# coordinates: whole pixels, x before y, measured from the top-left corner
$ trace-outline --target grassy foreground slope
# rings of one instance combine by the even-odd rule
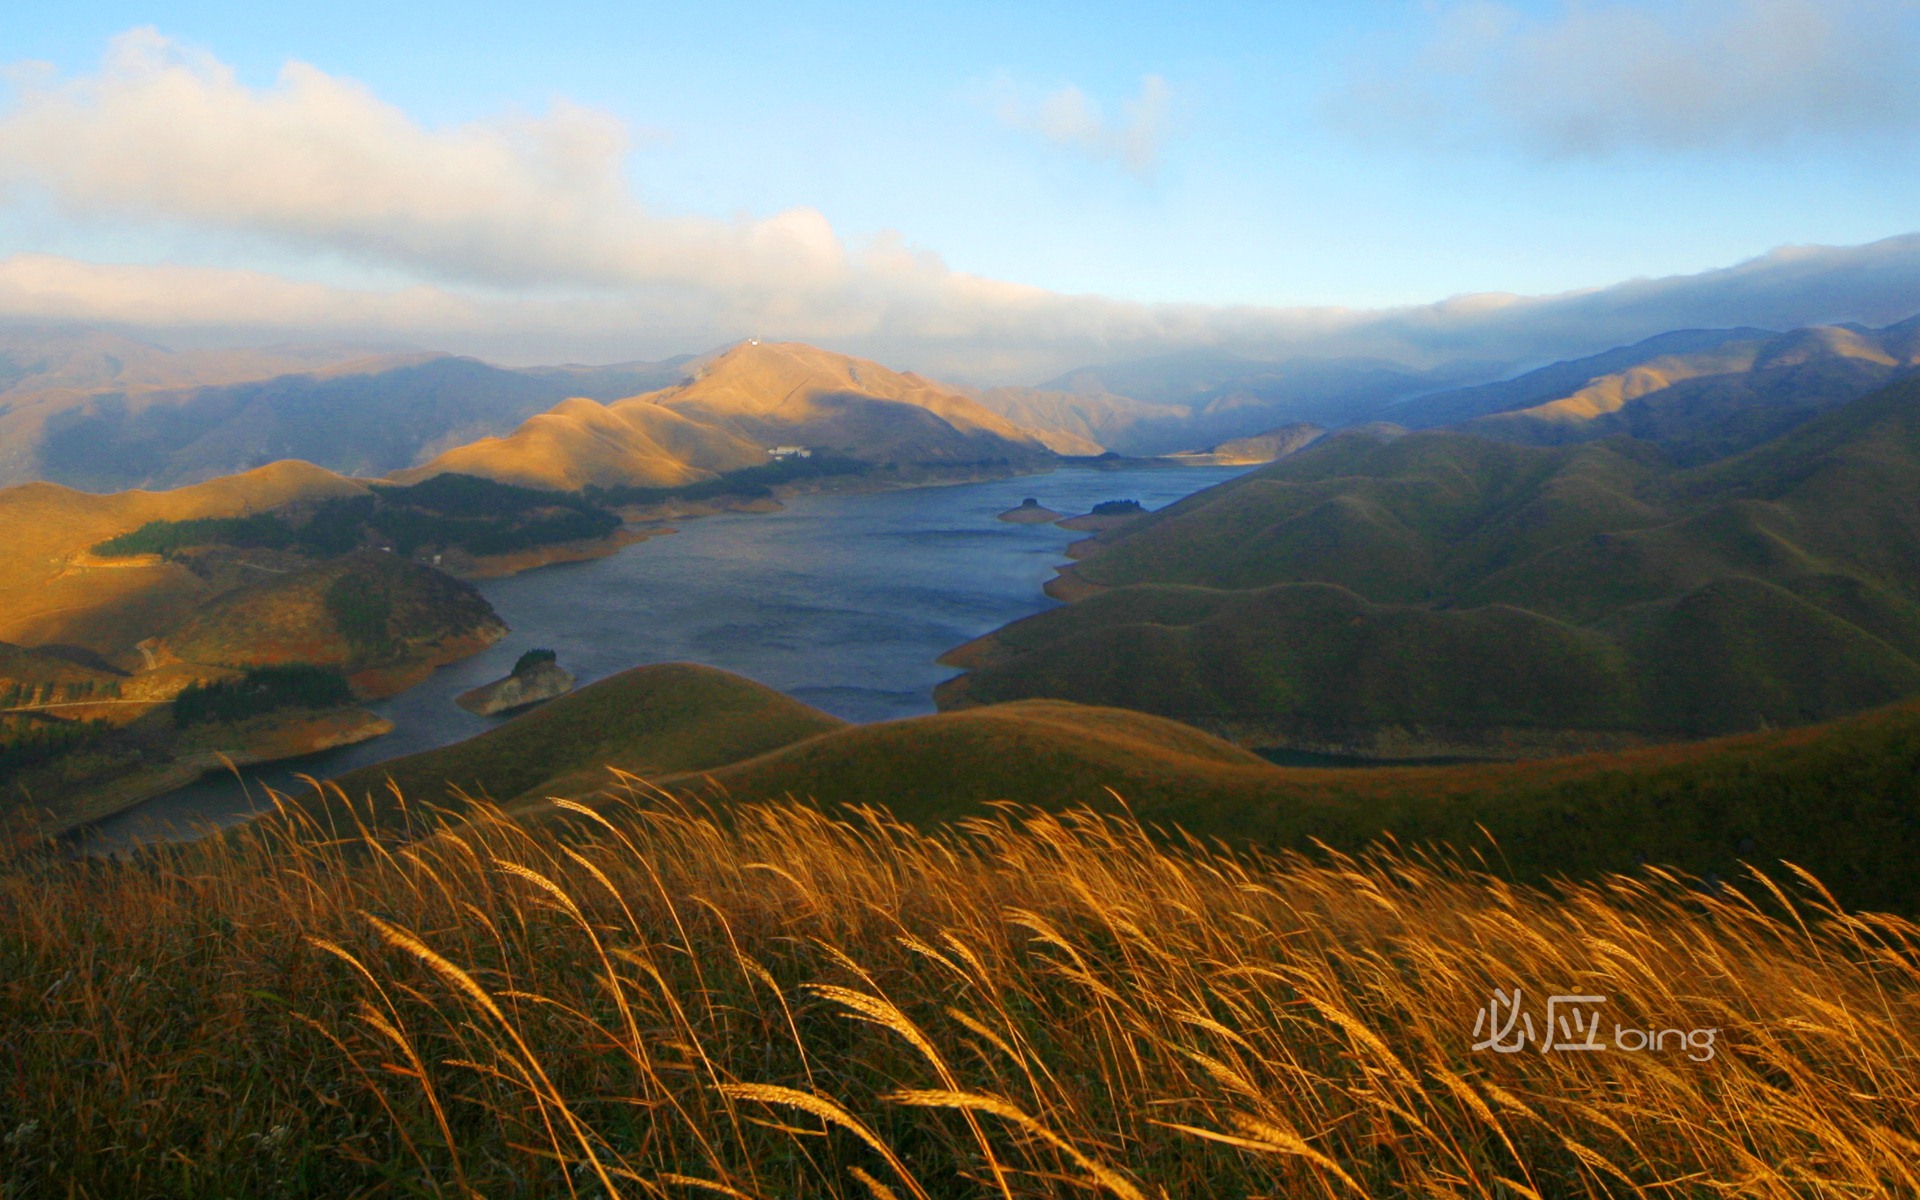
[[[599,805],[663,791],[728,807],[792,799],[884,808],[923,828],[982,815],[996,802],[1130,812],[1145,822],[1243,846],[1307,850],[1317,843],[1352,852],[1385,840],[1494,852],[1518,878],[1592,877],[1649,863],[1732,878],[1747,864],[1796,863],[1821,875],[1847,903],[1920,913],[1920,880],[1907,865],[1920,857],[1920,703],[1903,704],[1821,725],[1689,744],[1531,762],[1353,770],[1280,767],[1200,730],[1142,713],[1048,701],[1021,702],[852,727],[752,682],[711,668],[679,664],[634,669],[557,700],[467,742],[355,771],[331,784],[380,822],[399,818],[395,787],[414,802],[465,809],[464,795],[489,796],[520,815],[542,813],[553,795]]]
[[[377,851],[278,819],[229,841],[175,849],[133,864],[0,857],[0,1173],[16,1195],[95,1197],[585,1196],[886,1197],[1451,1196],[1455,1197],[1890,1196],[1920,1193],[1912,1147],[1920,1140],[1920,928],[1900,918],[1844,913],[1788,877],[1794,908],[1754,878],[1712,895],[1647,876],[1543,892],[1408,856],[1328,863],[1163,847],[1120,820],[1027,812],[934,833],[792,805],[748,806],[722,822],[680,810],[615,804],[598,817],[534,831],[485,813],[455,833]],[[1598,1053],[1493,1053],[1475,1016],[1514,988],[1536,1035],[1556,991],[1594,995]]]
[[[1906,381],[1865,397],[1732,459],[1681,471],[1649,444],[1620,438],[1576,447],[1527,447],[1443,431],[1393,438],[1348,432],[1084,544],[1071,581],[1091,598],[1020,621],[949,656],[972,673],[941,690],[943,707],[1041,696],[1141,708],[1264,745],[1392,757],[1439,755],[1512,756],[1695,737],[1820,720],[1920,693],[1920,411],[1920,382]]]

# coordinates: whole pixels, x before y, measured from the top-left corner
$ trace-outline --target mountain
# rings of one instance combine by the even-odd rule
[[[1360,358],[1259,361],[1220,351],[1190,351],[1108,366],[1080,369],[1031,389],[999,389],[981,395],[982,403],[1039,428],[1070,433],[1126,454],[1152,455],[1194,450],[1228,440],[1253,436],[1292,422],[1337,426],[1377,419],[1393,401],[1493,373],[1489,364],[1463,363],[1425,371],[1382,360]]]
[[[976,393],[979,404],[1037,433],[1057,454],[1082,456],[1097,455],[1111,448],[1137,452],[1141,437],[1151,441],[1156,429],[1162,433],[1187,419],[1188,411],[1184,406],[1155,404],[1102,392],[1076,392],[1017,387],[999,387]]]
[[[389,348],[334,343],[209,350],[176,351],[124,336],[78,326],[0,327],[0,398],[51,391],[88,392],[112,389],[133,391],[215,385],[318,369],[395,352]]]
[[[414,482],[450,472],[568,492],[589,485],[675,486],[712,478],[719,473],[767,463],[766,447],[719,426],[689,418],[658,404],[629,402],[607,406],[585,398],[573,398],[528,419],[506,436],[486,438],[445,451],[423,466],[392,474],[397,481]]]
[[[80,328],[0,329],[0,486],[40,479],[95,491],[180,486],[295,457],[341,473],[371,477],[414,466],[449,448],[510,431],[520,422],[571,397],[611,400],[674,385],[701,361],[687,355],[663,361],[509,369],[451,355],[348,345],[288,346],[259,349],[174,351],[105,332]]]
[[[1042,464],[1052,456],[1040,437],[977,403],[962,392],[861,360],[797,344],[744,342],[695,366],[682,384],[606,405],[574,399],[524,423],[510,434],[451,450],[398,478],[414,480],[449,471],[547,487],[676,485],[767,462],[767,449],[787,445],[867,462],[941,468]]]
[[[130,491],[100,495],[42,482],[0,490],[0,529],[7,530],[5,550],[0,550],[0,640],[31,646],[66,644],[81,646],[128,670],[142,664],[134,645],[185,618],[219,588],[183,563],[148,556],[126,559],[98,559],[89,552],[94,545],[153,521],[238,516],[307,500],[366,494],[366,486],[304,462],[286,462],[166,492]]]
[[[517,368],[515,373],[530,378],[549,382],[562,389],[567,397],[581,397],[606,402],[672,386],[684,380],[707,356],[679,355],[656,361],[633,361],[604,365],[570,364]]]
[[[1530,756],[1813,722],[1918,693],[1920,689],[1920,395],[1919,380],[1900,383],[1816,418],[1740,456],[1681,470],[1651,444],[1619,438],[1576,446],[1532,447],[1440,430],[1389,437],[1350,430],[1081,545],[1059,592],[1086,599],[1015,623],[952,653],[946,661],[970,670],[937,693],[947,709],[1037,696],[1140,709],[1197,724],[1251,745],[1385,758]]]
[[[1031,432],[980,405],[962,392],[872,363],[802,345],[749,342],[729,349],[682,385],[637,399],[730,429],[762,444],[797,443],[873,461],[967,464],[1011,457],[1031,459],[1045,455],[1044,447]]]
[[[1696,354],[1708,354],[1729,343],[1751,341],[1776,336],[1772,331],[1744,327],[1727,329],[1696,329],[1672,331],[1594,355],[1545,365],[1509,379],[1443,390],[1401,401],[1391,406],[1391,420],[1415,429],[1455,424],[1488,414],[1530,408],[1568,395],[1600,377],[1624,373],[1658,358]]]
[[[1908,910],[1920,905],[1920,888],[1905,865],[1920,848],[1920,703],[1909,702],[1801,729],[1534,762],[1351,770],[1281,767],[1192,727],[1149,714],[1046,700],[1023,701],[869,725],[848,725],[750,681],[712,668],[670,663],[625,671],[459,744],[356,770],[298,801],[317,813],[349,797],[362,817],[393,824],[417,818],[428,804],[457,813],[471,796],[489,796],[525,820],[571,819],[548,804],[553,795],[598,805],[606,795],[676,796],[723,806],[797,798],[845,808],[876,805],[922,827],[985,815],[1000,801],[1054,810],[1086,805],[1112,811],[1120,803],[1149,826],[1279,849],[1357,851],[1389,835],[1404,845],[1499,846],[1505,870],[1523,879],[1629,871],[1647,862],[1733,877],[1743,861],[1770,865],[1784,858],[1813,870],[1852,903]]]
[[[371,347],[343,345],[300,346],[211,351],[172,351],[102,331],[74,328],[0,330],[0,485],[43,479],[104,490],[153,484],[173,484],[252,467],[279,456],[261,456],[257,447],[210,462],[174,462],[171,457],[231,414],[232,404],[217,397],[241,382],[338,370],[345,364],[400,361]],[[215,398],[206,416],[194,412],[203,397]]]
[[[1920,317],[1876,331],[1854,326],[1811,327],[1780,334],[1750,329],[1676,332],[1587,359],[1553,365],[1506,382],[1425,397],[1393,407],[1391,419],[1414,427],[1467,422],[1474,433],[1536,444],[1553,444],[1625,434],[1657,443],[1688,462],[1701,462],[1743,450],[1886,384],[1920,364]]]
[[[13,410],[0,419],[0,449],[6,453],[8,478],[45,478],[92,490],[115,490],[131,486],[175,486],[250,469],[267,461],[297,457],[345,474],[378,475],[412,465],[441,448],[503,431],[568,396],[567,380],[535,378],[468,359],[432,355],[365,360],[314,371],[222,386],[135,392],[109,390]]]

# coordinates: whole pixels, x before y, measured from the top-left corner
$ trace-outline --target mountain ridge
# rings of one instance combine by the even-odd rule
[[[748,341],[699,362],[679,384],[603,405],[573,398],[527,420],[511,433],[448,451],[395,477],[411,482],[451,470],[521,484],[570,489],[586,486],[672,486],[767,462],[772,449],[788,445],[872,463],[891,462],[930,467],[1040,465],[1053,455],[1040,437],[980,405],[964,393],[870,362],[799,344]]]

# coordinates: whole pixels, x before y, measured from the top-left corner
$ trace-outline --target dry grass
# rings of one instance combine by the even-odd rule
[[[362,494],[366,486],[303,462],[283,461],[238,474],[164,492],[131,490],[102,496],[39,482],[0,490],[0,529],[7,531],[4,552],[0,552],[0,640],[25,645],[61,643],[85,646],[104,655],[131,654],[134,644],[188,615],[210,594],[207,584],[180,565],[140,560],[117,563],[92,557],[88,548],[151,521],[238,515],[277,507],[298,499]],[[138,665],[136,654],[124,666]]]
[[[1123,819],[1013,811],[933,835],[867,812],[840,821],[802,804],[755,806],[716,816],[641,800],[601,816],[582,809],[532,831],[482,809],[470,824],[404,841],[270,821],[239,839],[110,866],[19,855],[0,878],[0,1195],[752,1196],[1879,1196],[1920,1194],[1920,928],[1902,919],[1839,912],[1808,881],[1701,892],[1659,876],[1532,892],[1461,866],[1391,854],[1310,862],[1158,841]],[[1710,1062],[1679,1053],[1474,1052],[1474,1018],[1493,990],[1520,986],[1534,1012],[1549,992],[1604,994],[1609,1025],[1720,1029]]]

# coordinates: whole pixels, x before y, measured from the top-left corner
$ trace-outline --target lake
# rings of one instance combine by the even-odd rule
[[[229,774],[214,776],[101,822],[90,831],[89,846],[107,850],[146,840],[177,838],[247,818],[267,788],[292,789],[302,774],[323,777],[472,737],[507,719],[478,717],[455,706],[454,696],[505,675],[527,648],[550,648],[583,685],[637,665],[679,661],[703,663],[745,675],[846,720],[868,722],[933,713],[932,688],[957,672],[934,661],[946,650],[1056,603],[1040,591],[1071,542],[1086,536],[1049,525],[1019,525],[995,519],[1028,496],[1057,511],[1076,515],[1107,499],[1133,499],[1155,509],[1248,469],[1208,467],[1099,469],[1069,467],[1038,476],[885,492],[796,496],[780,513],[719,515],[676,522],[677,533],[642,542],[608,558],[540,569],[476,585],[514,632],[487,651],[437,671],[427,682],[399,696],[366,706],[395,723],[395,732],[359,745],[242,772],[246,786]]]

